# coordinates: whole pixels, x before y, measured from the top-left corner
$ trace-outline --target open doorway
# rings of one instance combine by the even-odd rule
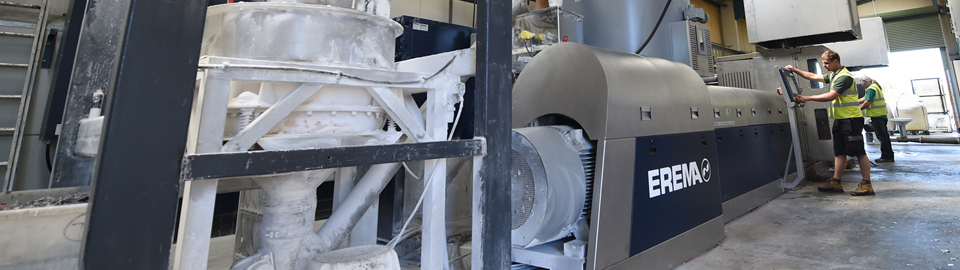
[[[941,50],[937,48],[895,52],[889,54],[890,63],[887,67],[865,68],[855,73],[856,77],[868,76],[880,83],[889,109],[888,117],[914,118],[907,129],[912,132],[953,132],[957,130],[957,117],[955,96],[950,85],[954,77],[948,75],[942,59]],[[921,115],[925,115],[925,119],[918,119]]]

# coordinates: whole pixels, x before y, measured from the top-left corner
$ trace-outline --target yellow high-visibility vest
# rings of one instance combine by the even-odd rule
[[[859,107],[859,98],[855,83],[850,85],[847,89],[841,92],[839,97],[833,100],[831,109],[833,118],[836,119],[843,119],[859,117],[864,117]],[[849,77],[850,79],[855,81],[853,75],[844,67],[835,73],[835,74],[831,79],[831,87],[837,83],[841,77]]]
[[[875,82],[866,89],[870,90],[874,90],[876,93],[876,95],[869,107],[864,110],[864,115],[867,117],[876,117],[887,116],[887,112],[886,107],[884,96],[881,88],[877,82]]]

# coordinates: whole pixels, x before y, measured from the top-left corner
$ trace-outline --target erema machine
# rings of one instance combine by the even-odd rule
[[[829,48],[816,44],[860,39],[860,30],[853,1],[837,1],[839,12],[821,27],[804,27],[800,24],[781,32],[777,18],[810,17],[817,11],[797,5],[772,4],[759,1],[745,1],[751,42],[771,50],[719,59],[716,71],[710,49],[709,31],[690,21],[705,21],[701,11],[668,1],[660,20],[665,20],[673,31],[667,33],[610,31],[622,25],[640,25],[640,29],[651,29],[649,17],[632,14],[659,12],[661,3],[580,2],[564,3],[567,10],[583,15],[583,44],[561,43],[526,51],[540,51],[528,61],[518,57],[522,69],[514,86],[512,191],[513,261],[550,269],[671,269],[713,246],[724,238],[723,224],[759,206],[799,183],[807,176],[825,170],[824,162],[833,158],[829,148],[829,124],[823,104],[798,104],[789,99],[799,91],[807,95],[829,91],[824,84],[790,85],[780,67],[788,65],[820,73],[819,55]],[[720,86],[707,85],[709,80],[718,80]],[[576,207],[582,197],[586,200],[582,208]],[[531,227],[539,229],[539,234],[531,233]]]
[[[676,62],[569,43],[547,47],[527,65],[515,84],[513,122],[514,127],[512,183],[514,261],[554,269],[569,268],[570,261],[539,259],[552,250],[562,250],[566,256],[583,254],[587,269],[662,269],[671,268],[716,244],[724,237],[723,223],[782,193],[778,181],[783,175],[791,142],[785,102],[776,93],[747,89],[707,86],[696,72],[688,66]],[[764,198],[743,195],[755,192],[773,193]],[[575,239],[554,241],[573,234]],[[540,229],[535,235],[531,227]]]

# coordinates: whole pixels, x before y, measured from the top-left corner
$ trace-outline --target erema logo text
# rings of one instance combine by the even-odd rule
[[[709,182],[712,172],[709,160],[705,158],[700,162],[693,161],[648,171],[649,197],[652,198],[671,192],[676,192],[688,187],[701,183]]]

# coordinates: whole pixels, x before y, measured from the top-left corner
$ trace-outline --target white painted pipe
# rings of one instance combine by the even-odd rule
[[[276,270],[303,269],[312,256],[303,256],[305,250],[304,243],[309,243],[311,237],[316,237],[313,233],[313,226],[317,204],[316,188],[334,173],[336,169],[325,169],[321,170],[285,174],[253,179],[265,191],[265,198],[263,208],[263,217],[260,228],[260,237],[262,246],[258,253],[244,260],[239,261],[233,265],[232,269],[247,269],[253,264],[262,261],[261,256],[270,256]]]
[[[389,182],[400,167],[400,163],[374,164],[359,181],[342,203],[335,209],[330,217],[317,233],[320,238],[310,238],[318,241],[310,244],[311,252],[314,253],[311,257],[333,250],[338,247],[347,235],[368,210],[372,204],[376,202],[380,193]]]

